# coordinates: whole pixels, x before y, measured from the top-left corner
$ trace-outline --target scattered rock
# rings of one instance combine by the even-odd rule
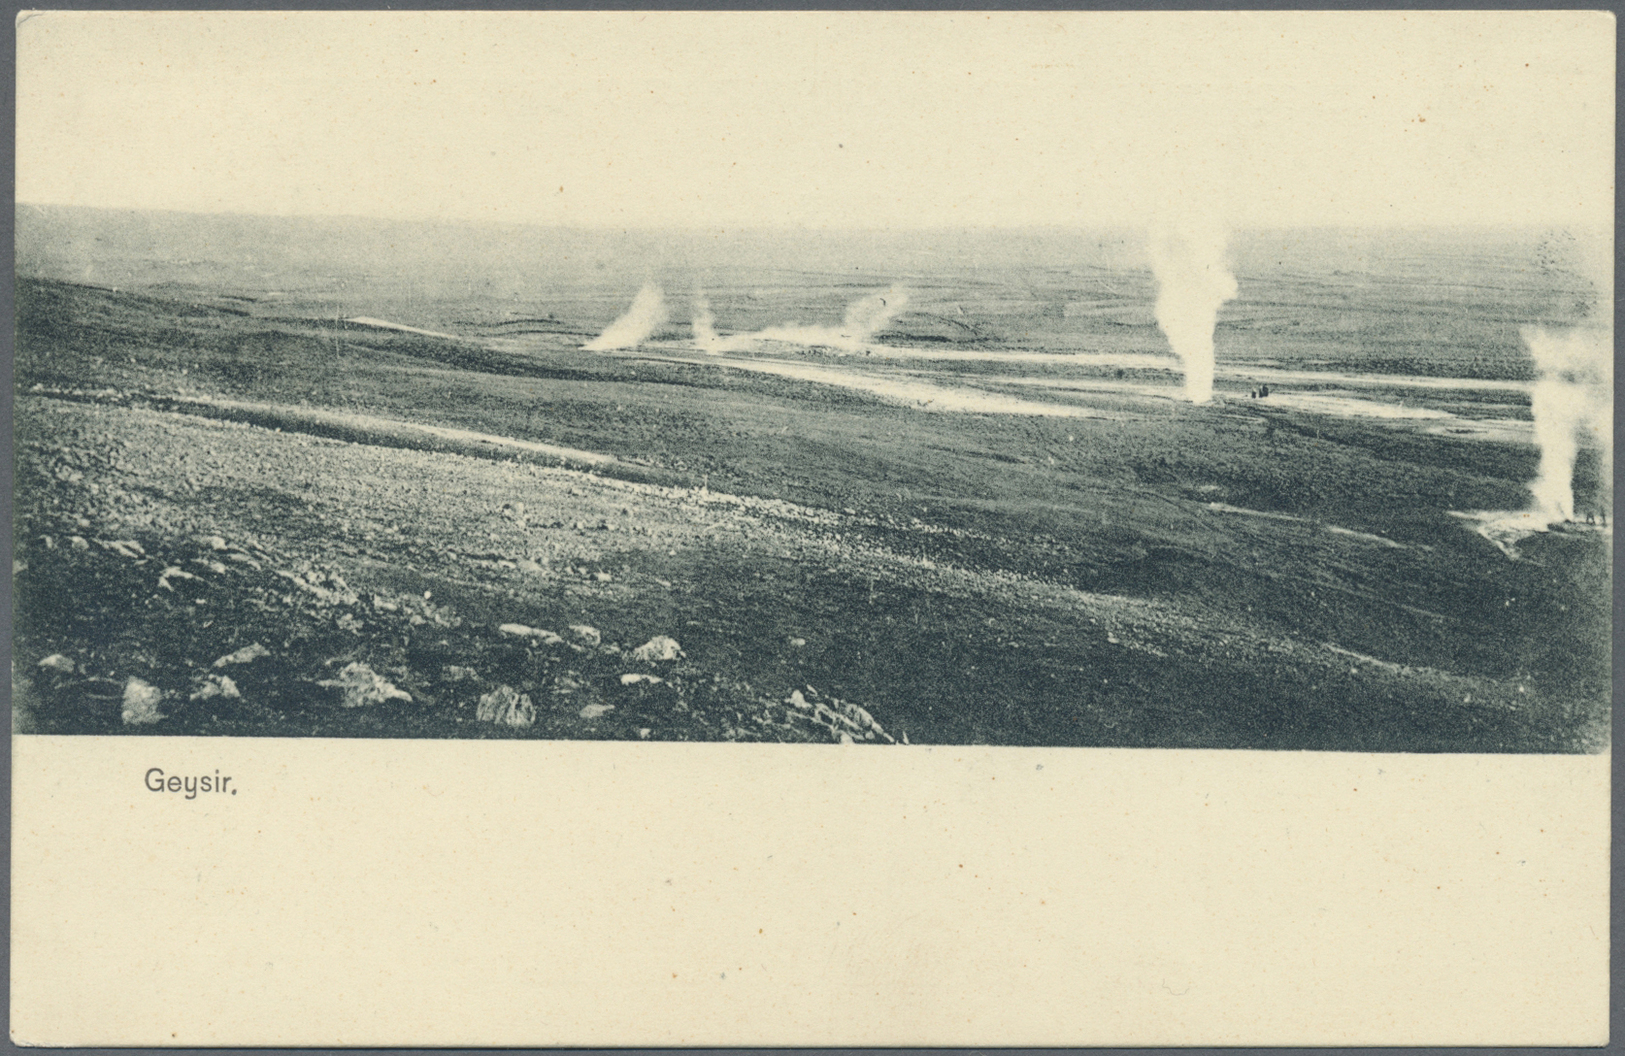
[[[621,676],[621,683],[624,685],[633,685],[641,683],[656,684],[663,682],[663,679],[657,676],[639,673],[626,673]]]
[[[781,721],[792,727],[810,725],[841,743],[856,743],[857,739],[897,743],[865,708],[838,699],[821,697],[813,687],[807,686],[804,692],[800,690],[793,691],[786,702],[788,706]]]
[[[481,696],[475,715],[478,721],[519,728],[531,726],[535,722],[536,710],[529,696],[520,693],[509,685],[503,685]]]
[[[14,559],[13,569],[14,576],[19,574],[26,570],[28,566],[25,561]]]
[[[797,637],[789,638],[789,643],[792,647],[799,648],[805,647],[807,643],[804,638]]]
[[[109,551],[132,560],[139,560],[145,556],[145,551],[135,540],[97,540],[98,544]]]
[[[521,624],[509,623],[498,626],[499,632],[519,637],[535,639],[550,645],[563,643],[563,639],[549,630],[534,628]]]
[[[599,582],[611,582],[613,577],[610,572],[600,571],[595,573],[593,578]]]
[[[861,726],[867,727],[866,737],[872,737],[872,734],[878,733],[884,736],[885,732],[881,726],[866,709],[856,704],[836,702],[844,711]]]
[[[160,575],[158,582],[158,586],[163,589],[173,591],[173,587],[169,581],[173,578],[192,580],[197,579],[195,575],[178,567],[172,566],[165,569]]]
[[[217,535],[206,537],[201,541],[215,551],[223,551],[227,549],[227,542],[221,537]]]
[[[300,573],[277,569],[277,574],[318,599],[326,605],[353,605],[359,601],[359,597],[348,589],[347,583],[337,574],[325,575],[317,570],[310,570]],[[232,553],[227,556],[234,560],[240,560],[259,571],[262,565],[244,555]]]
[[[677,660],[684,655],[677,641],[667,636],[657,636],[632,651],[631,656],[634,660],[646,662]]]
[[[586,645],[595,647],[601,644],[601,634],[597,629],[589,625],[570,625],[568,629],[577,640]]]
[[[396,700],[412,701],[411,695],[395,686],[372,670],[366,663],[352,662],[341,670],[338,679],[318,681],[317,685],[330,688],[340,688],[343,692],[343,707],[360,707]]]
[[[46,657],[39,662],[38,667],[66,674],[73,674],[76,670],[75,662],[61,654],[53,654]]]
[[[157,709],[164,696],[163,691],[138,678],[131,677],[126,684],[123,695],[122,720],[127,725],[144,725],[156,723],[165,717]]]
[[[229,677],[210,674],[204,684],[190,695],[190,699],[194,701],[222,697],[228,699],[240,699],[241,695],[234,681]]]
[[[516,562],[517,571],[528,573],[539,573],[543,571],[542,567],[537,561],[526,558]]]
[[[581,718],[590,720],[599,718],[608,712],[614,710],[615,705],[609,704],[588,704],[581,709],[579,714]]]
[[[471,681],[477,679],[477,672],[471,667],[452,665],[446,665],[442,667],[441,677],[442,681],[453,682]]]
[[[213,666],[219,668],[235,664],[247,664],[258,658],[270,655],[269,651],[261,643],[256,642],[248,646],[243,647],[214,661]]]
[[[651,728],[639,728],[637,732],[640,739],[649,739],[652,733]]]
[[[70,544],[73,549],[78,550],[89,550],[89,543],[81,536],[75,535],[70,537]]]

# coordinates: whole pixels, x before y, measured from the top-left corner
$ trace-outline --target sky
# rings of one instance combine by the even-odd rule
[[[345,215],[601,226],[884,228],[1137,224],[1187,216],[1233,225],[1612,224],[1615,21],[1601,12],[1021,13],[25,12],[18,24],[17,189],[18,202],[213,212]]]

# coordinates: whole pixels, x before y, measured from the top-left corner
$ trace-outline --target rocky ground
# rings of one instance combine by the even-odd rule
[[[44,440],[23,445],[24,493],[43,500],[20,512],[16,572],[20,604],[19,729],[107,732],[135,726],[167,733],[396,734],[776,740],[895,741],[864,708],[785,678],[759,690],[691,660],[680,643],[683,588],[626,562],[627,543],[686,548],[717,541],[773,551],[808,546],[814,516],[783,503],[753,502],[595,478],[581,473],[347,443],[155,411],[24,399],[18,412]],[[623,614],[602,629],[573,619],[595,609]],[[623,618],[655,598],[647,617]],[[773,644],[802,650],[804,638]]]
[[[14,686],[19,731],[362,736],[622,738],[1487,751],[1592,751],[1607,745],[1610,553],[1598,536],[1560,531],[1526,541],[1515,561],[1450,516],[1451,509],[1506,508],[1520,499],[1532,454],[1267,409],[1189,408],[1145,400],[1096,422],[922,413],[807,385],[546,349],[500,354],[411,334],[353,333],[342,351],[311,320],[273,319],[59,284],[19,286]]]
[[[618,480],[575,470],[337,440],[137,406],[40,394],[19,398],[18,729],[43,731],[398,736],[506,736],[899,742],[917,738],[1037,739],[1060,697],[1072,696],[1071,733],[1080,739],[1134,738],[1147,722],[1209,736],[1224,702],[1169,720],[1174,694],[1151,700],[1145,671],[1204,664],[1213,676],[1289,659],[1308,689],[1344,683],[1405,695],[1407,710],[1497,730],[1520,705],[1510,688],[1192,618],[1156,601],[1081,592],[1019,576],[960,568],[908,553],[907,538],[943,532],[923,522],[892,524],[786,502]],[[932,713],[967,697],[934,662],[894,603],[903,596],[990,612],[977,629],[993,685],[1030,693],[1028,729],[995,712],[979,727]],[[849,695],[864,645],[891,628],[926,696]],[[975,682],[979,665],[957,658],[959,677]],[[1033,674],[1056,685],[1048,694],[1032,685]]]

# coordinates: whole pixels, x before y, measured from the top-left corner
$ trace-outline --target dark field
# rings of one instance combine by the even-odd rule
[[[1178,374],[1143,358],[1166,349],[1150,316],[1152,286],[1125,237],[878,236],[798,249],[673,239],[398,229],[340,232],[307,222],[180,220],[19,211],[15,556],[17,729],[40,732],[784,740],[1418,751],[1597,752],[1608,741],[1611,534],[1579,524],[1528,537],[1507,555],[1451,512],[1523,509],[1535,468],[1520,327],[1569,325],[1589,309],[1590,287],[1564,267],[1559,236],[1255,236],[1237,241],[1241,296],[1220,312],[1218,401],[1199,407],[1171,400]],[[581,352],[647,278],[663,279],[678,317],[689,288],[703,286],[723,329],[837,319],[847,301],[896,282],[911,304],[877,339],[890,347],[989,353],[985,359],[883,361],[813,348],[778,349],[773,362],[859,380],[835,385],[695,356],[679,320],[634,354]],[[901,381],[1058,407],[1064,414],[942,412],[886,395]],[[1323,373],[1264,400],[1246,399],[1249,370]],[[1594,451],[1576,469],[1576,508],[1611,508]],[[1405,408],[1415,419],[1315,412],[1323,396]],[[343,321],[361,315],[455,335],[440,338]],[[1089,363],[1021,362],[1031,352],[1086,352]],[[1505,389],[1428,384],[1438,378],[1509,382]],[[1415,388],[1369,379],[1382,373],[1417,377]],[[265,655],[215,665],[255,644]]]

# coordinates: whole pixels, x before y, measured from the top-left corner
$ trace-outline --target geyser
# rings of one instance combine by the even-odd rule
[[[703,293],[695,296],[692,317],[692,330],[694,342],[697,347],[711,354],[717,354],[724,350],[722,342],[715,329],[715,321],[707,299]]]
[[[1565,247],[1566,269],[1593,290],[1579,324],[1563,332],[1527,329],[1522,335],[1539,375],[1531,393],[1531,413],[1540,459],[1536,477],[1530,486],[1534,513],[1547,525],[1575,519],[1573,486],[1575,462],[1582,444],[1600,451],[1598,503],[1611,504],[1613,412],[1613,242],[1609,232],[1566,231],[1557,244]]]
[[[873,341],[874,337],[904,311],[909,301],[907,290],[894,286],[887,290],[867,295],[849,304],[839,327],[793,324],[773,326],[757,331],[721,337],[715,331],[714,320],[704,297],[697,297],[693,319],[693,333],[696,346],[709,353],[743,351],[762,341],[770,340],[816,347],[829,347],[851,352],[860,351]]]
[[[1226,238],[1222,229],[1214,224],[1190,223],[1155,228],[1150,232],[1149,247],[1153,273],[1158,286],[1154,317],[1181,363],[1185,376],[1184,396],[1194,403],[1207,403],[1212,398],[1215,369],[1213,336],[1219,307],[1237,294],[1237,284],[1225,261]]]
[[[898,286],[893,286],[887,290],[861,298],[848,306],[843,319],[842,336],[859,343],[866,343],[904,311],[909,301],[907,292]]]
[[[1542,330],[1525,331],[1524,340],[1541,374],[1531,393],[1531,412],[1540,458],[1536,479],[1529,485],[1535,512],[1548,524],[1572,520],[1575,516],[1573,489],[1574,467],[1582,439],[1601,451],[1600,482],[1605,489],[1612,478],[1611,452],[1613,396],[1612,373],[1612,342],[1609,333],[1596,329],[1578,328],[1565,334],[1552,334]]]
[[[583,346],[586,350],[605,351],[634,347],[646,340],[667,321],[667,311],[663,293],[659,286],[649,283],[639,291],[628,311],[609,325],[600,336]]]

